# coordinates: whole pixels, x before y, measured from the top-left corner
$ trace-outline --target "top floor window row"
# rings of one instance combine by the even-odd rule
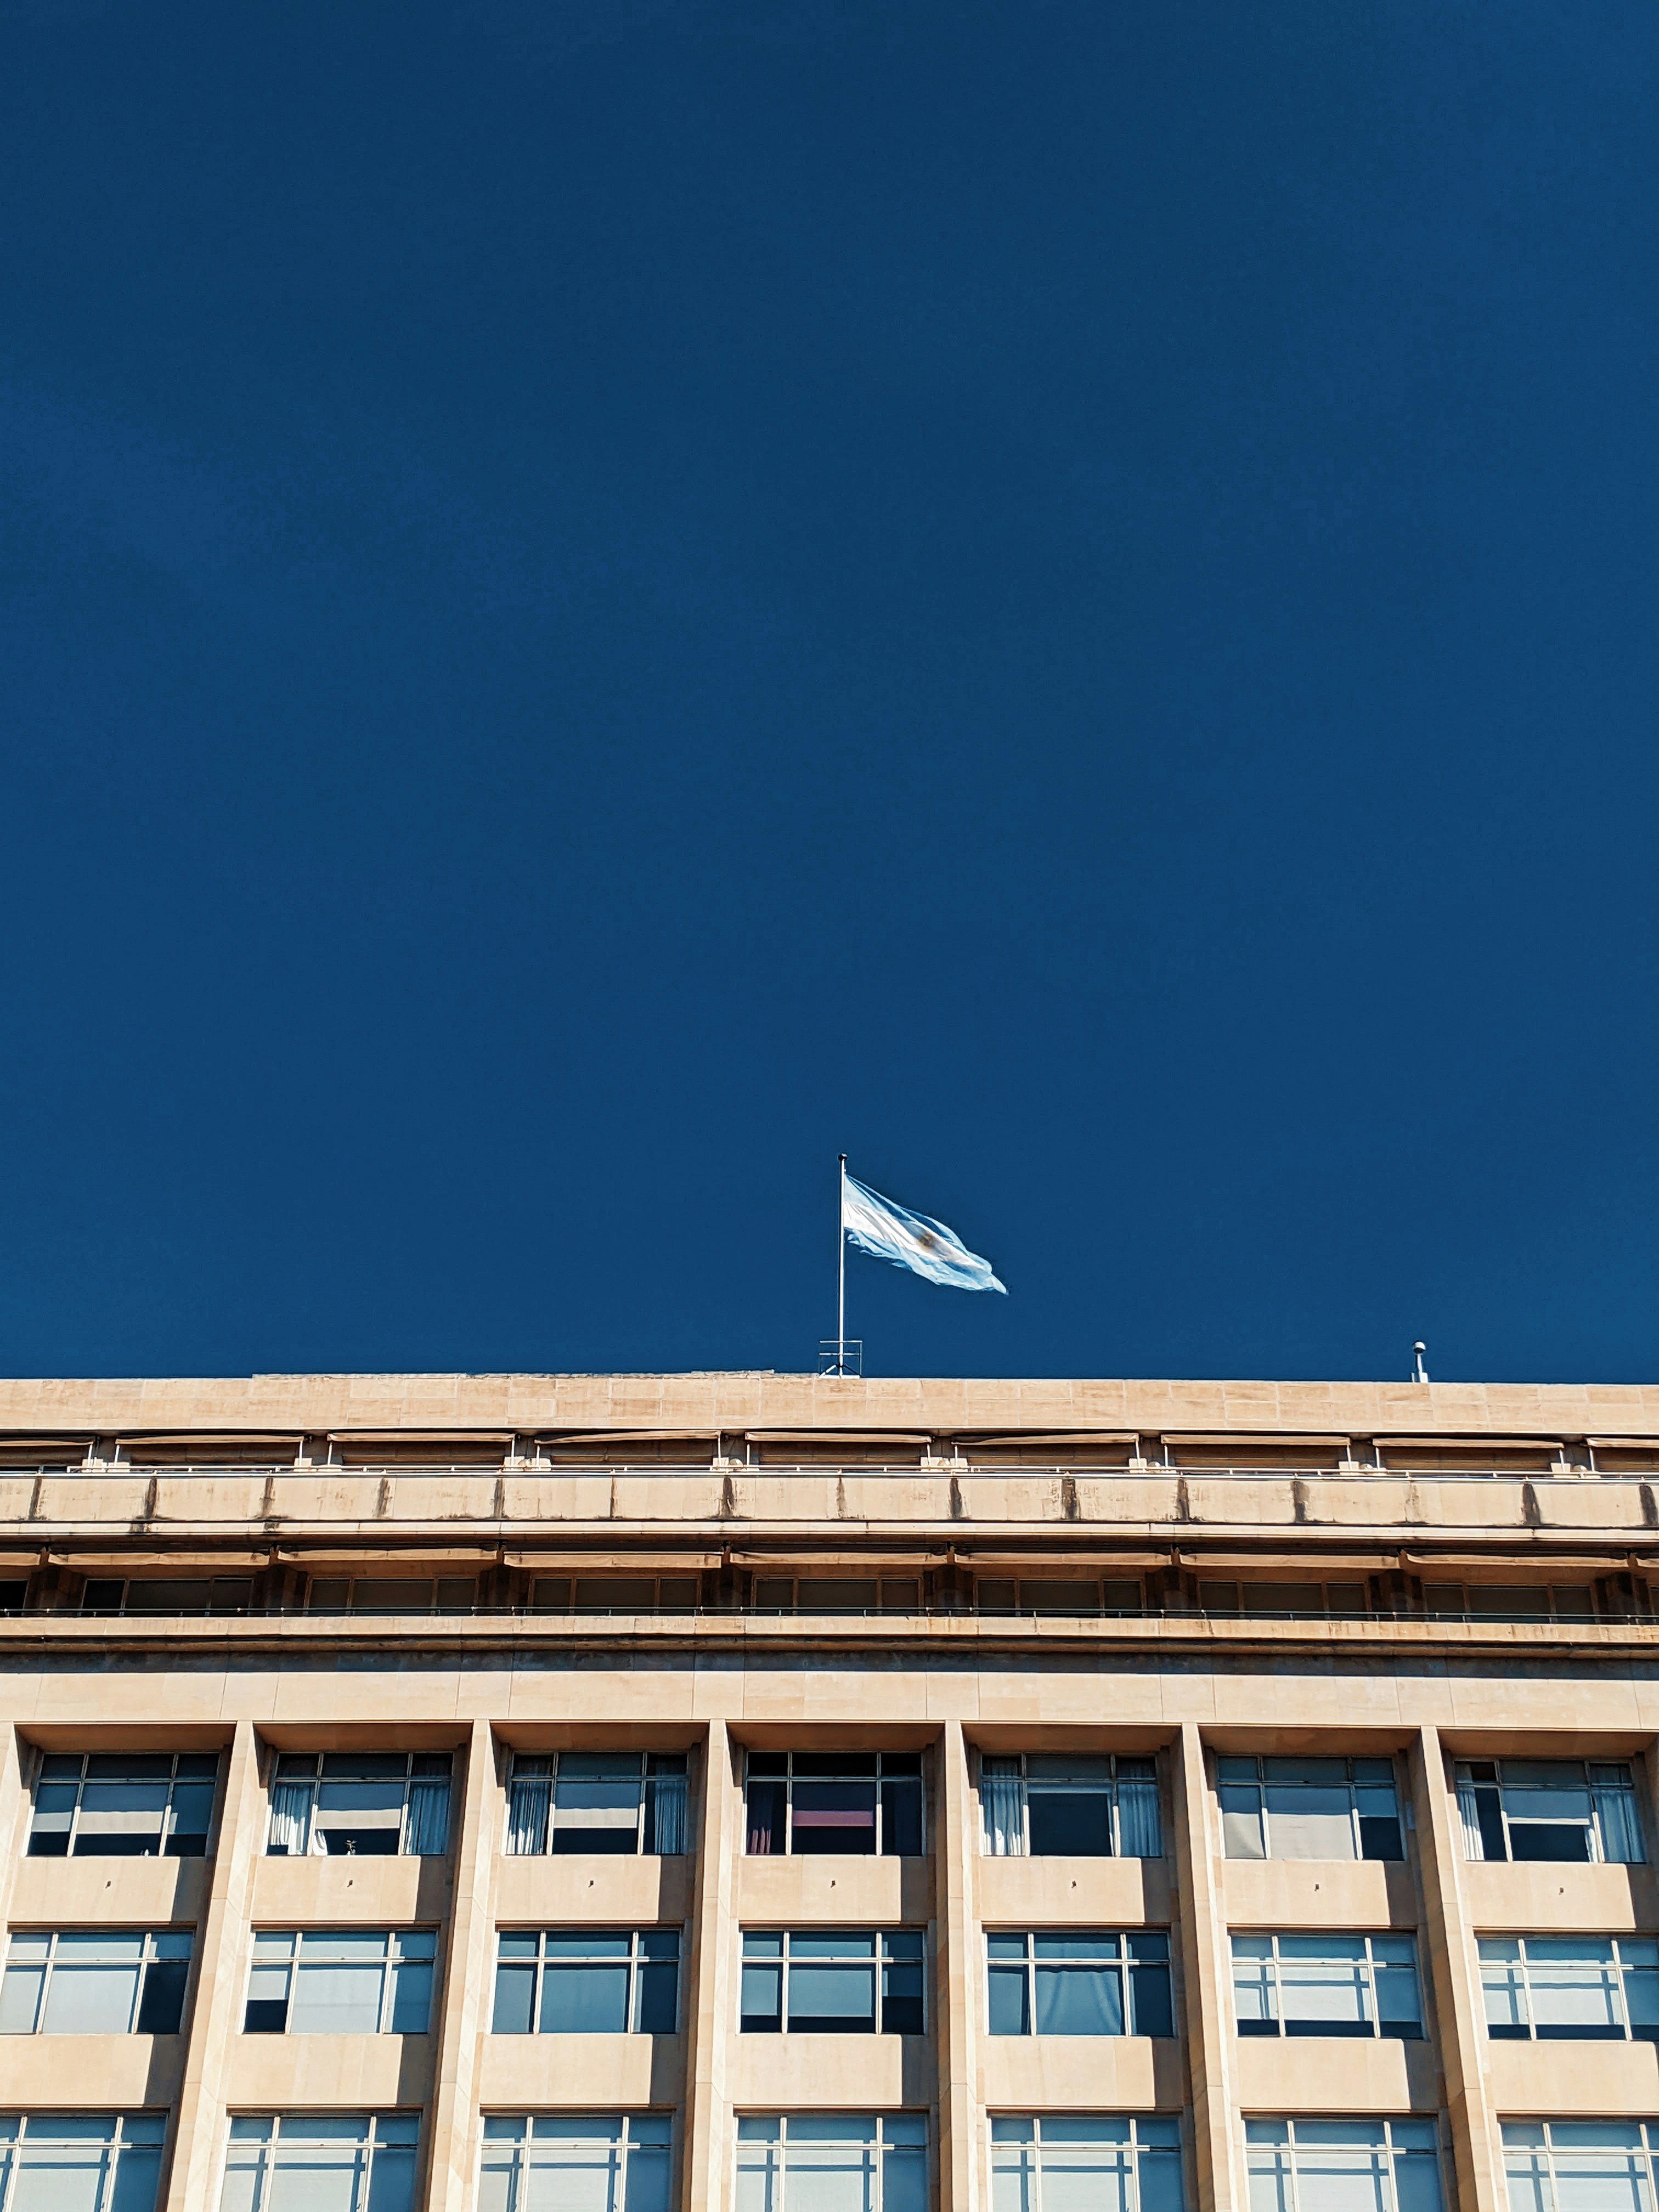
[[[982,1848],[987,1856],[1074,1856],[1153,1858],[1163,1856],[1156,1763],[1152,1757],[1071,1754],[986,1754],[980,1764]]]
[[[681,1856],[687,1849],[687,1759],[684,1753],[565,1752],[540,1756],[515,1755],[509,1779],[505,1851],[510,1856],[582,1854]]]
[[[218,1753],[46,1753],[34,1793],[27,1854],[36,1856],[203,1856],[207,1851],[218,1775]]]
[[[1456,1793],[1466,1856],[1471,1860],[1635,1863],[1645,1859],[1632,1776],[1627,1763],[1507,1759],[1458,1762],[1455,1771]]]
[[[919,1753],[750,1753],[746,1760],[745,1850],[751,1856],[846,1854],[920,1856],[924,1849],[921,1759]]]
[[[281,1754],[271,1787],[268,1856],[341,1855],[442,1856],[448,1850],[452,1769],[451,1754],[349,1753]]]

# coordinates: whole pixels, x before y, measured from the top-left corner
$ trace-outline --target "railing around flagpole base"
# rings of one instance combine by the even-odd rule
[[[820,1376],[860,1377],[862,1373],[862,1340],[820,1340],[818,1350],[818,1372]]]

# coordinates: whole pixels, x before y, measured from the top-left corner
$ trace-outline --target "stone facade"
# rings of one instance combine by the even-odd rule
[[[958,2212],[990,2205],[992,2118],[1076,2113],[1178,2114],[1188,2205],[1243,2212],[1249,2116],[1423,2117],[1438,2130],[1446,2205],[1498,2212],[1505,2120],[1659,2117],[1659,2050],[1651,2039],[1494,2040],[1476,1947],[1484,1936],[1659,1936],[1656,1880],[1659,1389],[1596,1388],[839,1380],[711,1376],[438,1376],[0,1383],[0,1915],[9,1930],[189,1928],[195,1941],[182,2032],[0,2039],[0,2112],[164,2112],[166,2212],[218,2212],[232,2117],[336,2111],[419,2112],[419,2199],[436,2212],[474,2206],[485,2114],[651,2112],[672,2115],[674,2191],[684,2212],[730,2212],[743,2115],[924,2112],[933,2203]],[[438,1929],[437,1994],[425,2035],[241,2033],[255,1929]],[[682,1930],[678,2032],[547,2037],[490,2032],[499,1928]],[[1241,1930],[1413,1934],[1424,1996],[1420,2039],[1239,2036],[1230,1940]],[[926,1929],[925,2034],[740,2033],[742,1930]],[[1170,1930],[1173,2035],[989,2034],[987,1930]],[[47,1757],[135,1751],[219,1753],[214,1849],[204,1858],[30,1855],[33,1795]],[[442,1857],[268,1855],[274,1765],[287,1752],[453,1753],[450,1849]],[[507,1795],[513,1758],[580,1750],[686,1753],[690,1796],[684,1856],[507,1856]],[[781,1750],[921,1753],[927,1813],[921,1856],[746,1852],[744,1758]],[[1254,1754],[1391,1760],[1406,1828],[1399,1860],[1226,1856],[1217,1760]],[[1621,1761],[1636,1778],[1645,1860],[1473,1863],[1459,1819],[1457,1760]],[[1164,1850],[1158,1857],[987,1856],[981,1762],[1024,1752],[1154,1759]],[[429,1595],[375,1611],[378,1579]]]

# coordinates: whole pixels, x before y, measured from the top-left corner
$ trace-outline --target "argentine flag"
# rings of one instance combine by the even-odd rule
[[[843,1168],[842,1176],[842,1224],[844,1234],[857,1249],[945,1286],[1007,1293],[987,1260],[968,1250],[953,1231],[939,1221],[910,1212],[854,1179]]]

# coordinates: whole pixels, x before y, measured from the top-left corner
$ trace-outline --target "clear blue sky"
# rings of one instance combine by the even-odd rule
[[[1659,698],[1659,16],[1646,4],[1191,0],[356,0],[349,6],[0,0],[0,1370],[17,1373],[810,1365],[834,1318],[834,1157],[989,1255],[1012,1296],[972,1297],[850,1259],[849,1322],[878,1373],[1402,1375],[1419,1333],[1437,1377],[1650,1377],[1659,1373],[1656,704]]]

